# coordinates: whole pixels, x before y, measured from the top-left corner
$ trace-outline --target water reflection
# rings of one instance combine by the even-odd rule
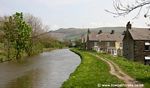
[[[10,80],[12,81],[7,84],[8,85],[7,88],[33,88],[33,84],[35,84],[39,74],[38,71],[34,70],[35,71],[29,71],[27,74],[20,77],[14,80]]]
[[[70,73],[72,73],[79,64],[80,62],[80,57],[77,55],[71,52],[67,49],[63,49],[61,50],[57,50],[50,52],[45,52],[37,56],[30,58],[28,58],[25,62],[21,64],[13,63],[1,63],[0,66],[0,88],[59,88],[64,81],[69,77]]]

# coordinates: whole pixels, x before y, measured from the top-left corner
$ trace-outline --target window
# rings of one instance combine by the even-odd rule
[[[110,42],[110,46],[113,47],[115,47],[115,42]]]
[[[115,47],[115,42],[106,42],[106,46],[109,47]]]
[[[145,50],[148,51],[150,50],[150,46],[145,46]]]
[[[145,49],[146,51],[150,51],[150,42],[145,42]]]
[[[110,45],[110,42],[107,42],[107,47],[111,46]]]
[[[98,45],[97,42],[94,42],[94,46],[97,46]]]
[[[149,64],[150,66],[150,56],[145,56],[145,65]]]
[[[123,43],[120,43],[120,47],[123,47]]]

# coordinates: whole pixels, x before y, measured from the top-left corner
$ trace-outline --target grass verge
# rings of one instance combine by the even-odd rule
[[[118,84],[123,83],[123,82],[114,76],[112,76],[109,72],[109,66],[104,62],[98,59],[96,59],[96,57],[88,53],[88,52],[75,49],[73,49],[71,50],[81,56],[81,63],[77,68],[70,76],[68,80],[64,82],[61,88],[98,88],[98,85],[101,86],[101,84]],[[110,87],[105,87],[108,88]]]
[[[150,88],[150,66],[148,66],[135,62],[125,59],[127,58],[119,57],[114,57],[111,55],[99,53],[97,53],[99,56],[104,57],[111,60],[117,64],[118,64],[119,67],[126,73],[140,82],[144,84],[144,88]]]

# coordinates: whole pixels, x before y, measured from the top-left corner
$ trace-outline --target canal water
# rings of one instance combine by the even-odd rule
[[[19,63],[14,62],[10,62],[0,63],[0,88],[60,88],[63,82],[67,80],[68,79],[70,74],[75,71],[75,70],[80,63],[81,61],[79,56],[72,52],[68,49],[63,49],[59,50],[53,50],[55,51],[41,53],[40,55],[28,58],[23,62]]]

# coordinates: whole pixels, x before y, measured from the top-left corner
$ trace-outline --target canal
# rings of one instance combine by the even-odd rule
[[[79,56],[72,52],[68,49],[62,49],[58,50],[54,50],[50,52],[45,52],[40,54],[36,56],[25,59],[26,60],[20,63],[12,62],[10,62],[0,63],[0,88],[60,88],[63,82],[67,80],[68,79],[70,74],[73,72],[80,63],[81,61]]]

